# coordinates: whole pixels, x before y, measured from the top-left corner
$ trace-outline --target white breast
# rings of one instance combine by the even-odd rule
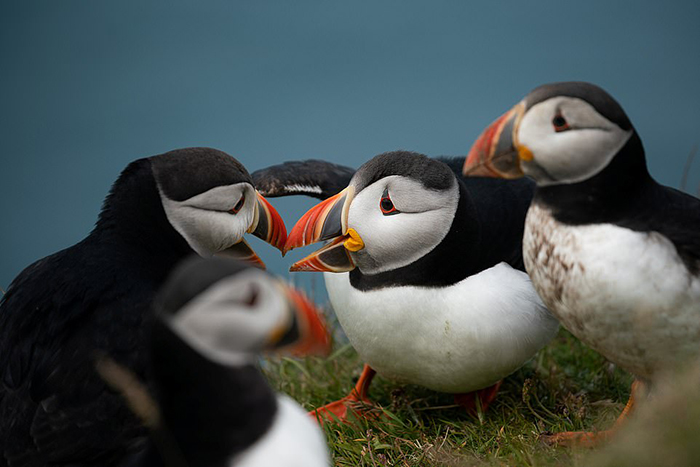
[[[325,437],[320,428],[312,418],[293,400],[282,393],[278,398],[278,410],[273,424],[268,432],[252,446],[231,461],[230,467],[326,467],[331,466]]]
[[[548,210],[533,205],[528,213],[524,238],[524,257],[526,267],[536,288],[549,308],[573,334],[611,360],[639,377],[650,378],[654,372],[700,352],[700,279],[689,274],[672,243],[661,234],[638,232],[608,224],[573,226],[562,224],[553,219]]]
[[[388,288],[364,292],[353,288],[349,282],[349,274],[325,273],[326,285],[332,305],[347,336],[362,358],[383,376],[449,393],[463,393],[489,386],[519,368],[553,337],[558,327],[556,320],[548,313],[533,288],[526,274],[502,263],[449,287],[431,288],[409,286]]]

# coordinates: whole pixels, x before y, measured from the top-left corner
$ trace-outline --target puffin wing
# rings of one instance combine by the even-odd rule
[[[464,157],[441,156],[435,158],[448,165],[462,183],[467,193],[471,209],[472,222],[479,226],[480,237],[472,240],[479,243],[479,251],[484,267],[490,267],[504,261],[516,269],[525,272],[522,254],[522,239],[524,231],[525,218],[535,191],[535,182],[528,178],[510,180],[486,177],[466,177],[462,175]]]
[[[320,199],[326,199],[346,188],[355,172],[355,169],[321,160],[310,159],[302,161],[290,161],[253,172],[252,175],[256,189],[265,197],[277,197],[293,195],[305,195]]]
[[[670,187],[657,184],[652,196],[646,199],[640,199],[636,215],[630,217],[621,223],[622,226],[639,231],[652,231],[657,232],[665,237],[673,243],[679,255],[691,274],[696,276],[700,275],[700,199]]]
[[[36,467],[50,464],[89,465],[110,465],[145,432],[139,422],[124,403],[120,395],[106,387],[94,370],[94,351],[114,353],[121,359],[140,359],[142,355],[134,357],[138,331],[129,320],[129,304],[114,304],[114,293],[99,285],[89,290],[84,287],[85,275],[63,265],[77,261],[90,261],[70,248],[37,262],[25,269],[13,282],[0,303],[0,440],[0,466]],[[119,333],[104,333],[95,331],[95,323],[102,325],[106,322],[122,328]],[[103,284],[100,277],[91,284]],[[134,291],[124,290],[127,295]]]

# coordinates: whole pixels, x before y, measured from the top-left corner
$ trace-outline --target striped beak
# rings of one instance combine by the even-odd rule
[[[532,154],[524,147],[519,147],[517,143],[517,129],[525,109],[524,103],[520,103],[500,117],[484,130],[473,145],[466,159],[463,169],[464,176],[472,176],[493,177],[511,179],[519,178],[524,176],[521,166],[521,160],[532,160]]]
[[[353,270],[355,266],[348,252],[361,250],[364,246],[362,240],[355,230],[348,228],[347,222],[349,207],[354,195],[354,186],[351,185],[336,195],[320,203],[307,211],[295,225],[289,235],[284,251],[326,240],[333,240],[324,247],[292,265],[290,271],[294,272],[302,271],[343,272]]]
[[[287,239],[287,230],[281,217],[272,205],[256,190],[257,201],[254,219],[248,231],[278,249],[284,254],[286,252],[284,249]]]
[[[267,347],[276,352],[289,353],[296,356],[315,355],[327,355],[330,351],[331,344],[329,335],[321,313],[309,298],[291,286],[280,283],[286,297],[288,309],[287,320],[279,326],[269,335]]]
[[[254,214],[253,221],[247,232],[252,234],[260,238],[285,253],[283,249],[287,238],[286,228],[281,217],[271,204],[256,190],[256,204],[254,210]],[[264,263],[258,256],[245,240],[241,239],[239,242],[228,248],[217,253],[216,256],[227,257],[248,262],[262,269],[267,269]]]
[[[217,253],[216,256],[223,257],[227,257],[250,263],[256,267],[264,270],[266,267],[264,263],[257,255],[245,240],[241,239],[239,242],[228,248]]]

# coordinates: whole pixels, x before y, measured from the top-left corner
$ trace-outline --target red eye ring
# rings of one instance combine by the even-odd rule
[[[552,120],[552,124],[554,128],[555,132],[560,132],[568,130],[570,126],[566,119],[565,119],[561,113],[557,113]]]
[[[399,212],[394,205],[390,197],[387,189],[385,189],[381,199],[380,200],[379,205],[381,212],[385,215],[389,215],[398,214]]]
[[[234,207],[228,211],[229,213],[234,215],[238,213],[243,206],[245,202],[245,195],[242,195],[240,199]]]

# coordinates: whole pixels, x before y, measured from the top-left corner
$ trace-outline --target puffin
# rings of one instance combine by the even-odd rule
[[[247,259],[261,267],[262,263],[242,237],[248,232],[281,249],[286,241],[286,227],[276,210],[255,190],[251,177],[242,164],[224,152],[209,148],[185,148],[133,161],[122,171],[106,198],[93,231],[79,243],[28,265],[11,283],[0,304],[0,466],[110,466],[141,444],[145,430],[119,397],[107,388],[95,371],[92,358],[94,352],[105,352],[141,377],[145,377],[145,334],[150,322],[148,311],[155,293],[178,262],[195,252],[201,256],[221,255]]]
[[[345,333],[366,365],[351,395],[314,411],[318,418],[347,420],[348,412],[358,401],[369,402],[369,386],[376,373],[398,382],[419,385],[439,392],[455,394],[455,401],[469,411],[485,410],[496,394],[500,381],[523,365],[556,334],[559,325],[543,305],[524,270],[521,247],[525,213],[534,187],[530,181],[505,181],[493,179],[461,179],[462,158],[433,159],[415,152],[397,151],[377,155],[359,168],[343,190],[309,210],[296,224],[288,236],[284,251],[326,240],[326,246],[293,264],[289,271],[323,271],[330,302]]]
[[[583,82],[558,82],[537,87],[519,103],[489,126],[475,142],[464,164],[464,173],[470,176],[512,179],[527,176],[535,180],[537,187],[527,214],[523,244],[525,266],[537,291],[549,309],[571,333],[609,360],[635,376],[630,398],[612,430],[597,432],[567,432],[544,436],[545,441],[553,443],[591,445],[608,438],[633,411],[636,398],[653,390],[653,385],[672,370],[700,354],[700,199],[657,183],[648,172],[642,141],[622,107],[610,94],[594,84]]]
[[[130,371],[104,354],[96,362],[100,375],[119,393],[125,397],[129,405],[150,429],[149,444],[139,453],[123,463],[123,467],[191,466],[260,467],[329,467],[330,461],[324,435],[320,428],[291,397],[273,392],[259,368],[258,359],[262,352],[298,355],[323,354],[329,350],[329,337],[318,310],[303,294],[263,271],[239,261],[226,258],[203,258],[195,256],[178,265],[154,300],[149,352],[152,391]]]

